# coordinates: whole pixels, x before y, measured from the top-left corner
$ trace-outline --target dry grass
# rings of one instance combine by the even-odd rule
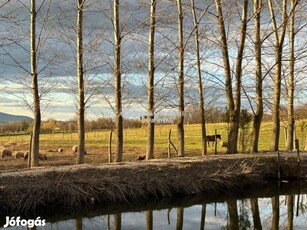
[[[139,164],[132,163],[128,164],[82,167],[71,166],[71,168],[37,170],[32,173],[28,171],[16,173],[5,173],[0,176],[0,184],[5,185],[0,191],[0,204],[4,203],[10,208],[12,212],[19,213],[31,212],[37,209],[48,207],[54,209],[61,207],[74,208],[90,204],[93,202],[98,204],[107,203],[115,203],[128,202],[154,198],[155,199],[172,197],[178,195],[214,194],[227,192],[238,192],[243,187],[252,185],[256,183],[264,183],[263,176],[263,172],[274,174],[273,169],[269,164],[261,164],[259,160],[253,158],[244,160],[240,159],[208,160],[200,159],[192,161],[171,161],[164,163],[159,161]]]

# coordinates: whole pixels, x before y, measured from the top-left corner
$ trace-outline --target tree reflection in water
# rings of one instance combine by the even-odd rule
[[[80,217],[73,219],[52,223],[48,223],[48,218],[46,218],[47,224],[44,229],[74,229],[78,230],[87,229],[112,229],[116,230],[125,229],[144,229],[148,230],[161,229],[167,229],[190,230],[198,229],[202,230],[207,229],[228,229],[235,230],[254,229],[258,230],[267,229],[284,229],[288,230],[299,229],[306,229],[307,215],[307,199],[301,196],[299,200],[297,195],[286,195],[284,196],[274,196],[270,198],[254,198],[242,200],[237,200],[233,199],[215,204],[205,203],[188,207],[177,207],[159,210],[149,210],[142,212],[136,212],[112,213],[103,215],[99,214],[95,217]],[[299,216],[294,215],[297,210],[299,211]]]

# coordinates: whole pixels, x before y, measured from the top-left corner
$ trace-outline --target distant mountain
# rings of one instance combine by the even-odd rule
[[[25,116],[13,115],[0,112],[0,123],[4,123],[18,121],[33,121],[33,119],[29,117]]]

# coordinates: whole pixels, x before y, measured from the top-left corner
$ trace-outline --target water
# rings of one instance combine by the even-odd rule
[[[176,207],[176,206],[159,209],[164,204],[158,204],[157,207],[150,210],[142,209],[145,211],[128,211],[124,206],[121,212],[116,209],[117,213],[110,211],[104,213],[103,209],[93,213],[83,214],[83,217],[79,214],[57,218],[51,217],[41,217],[46,219],[46,225],[43,227],[38,227],[35,229],[46,229],[50,230],[61,229],[93,230],[100,229],[121,229],[125,230],[158,229],[156,230],[183,229],[191,230],[200,229],[297,229],[307,229],[307,194],[295,195],[284,195],[265,197],[238,199],[228,199],[224,201],[201,203],[183,207]],[[5,229],[27,229],[24,227],[11,227]]]

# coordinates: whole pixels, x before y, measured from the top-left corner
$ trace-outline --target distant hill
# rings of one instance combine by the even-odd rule
[[[18,121],[33,121],[33,119],[29,117],[25,116],[16,115],[8,114],[0,112],[0,123],[4,123]]]

